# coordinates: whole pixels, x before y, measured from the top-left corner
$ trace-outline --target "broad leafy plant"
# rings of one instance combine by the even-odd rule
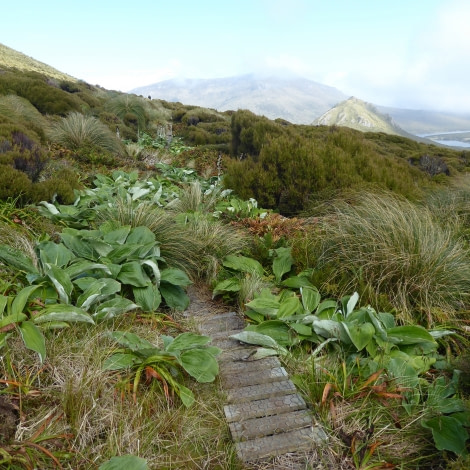
[[[161,339],[163,344],[160,348],[131,332],[114,331],[109,333],[109,337],[122,346],[106,360],[103,366],[104,370],[114,371],[119,370],[130,370],[133,376],[133,394],[136,395],[138,387],[142,380],[143,375],[149,383],[154,379],[160,382],[168,399],[172,390],[178,395],[185,406],[191,406],[194,401],[194,396],[191,390],[183,385],[182,370],[186,372],[198,382],[204,383],[213,381],[218,373],[218,365],[216,356],[222,351],[218,348],[207,344],[211,341],[210,337],[200,335],[189,332],[183,333],[174,338],[170,336],[162,335]]]

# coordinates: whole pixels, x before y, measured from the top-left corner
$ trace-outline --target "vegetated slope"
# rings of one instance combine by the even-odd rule
[[[180,102],[205,107],[214,108],[220,111],[243,109],[248,109],[256,114],[263,115],[271,119],[281,118],[293,123],[304,124],[310,123],[313,119],[345,98],[344,94],[335,88],[302,78],[260,77],[252,74],[240,76],[215,79],[172,79],[133,89],[133,93],[174,102]]]
[[[466,170],[468,163],[468,152],[442,149],[434,145],[426,145],[401,136],[373,132],[365,133],[344,127],[332,126],[306,126],[284,125],[252,114],[247,111],[240,111],[232,115],[232,154],[235,158],[229,163],[224,183],[244,198],[255,197],[263,207],[277,208],[285,215],[294,214],[307,208],[313,200],[320,201],[331,196],[332,192],[363,188],[369,189],[378,188],[386,189],[413,199],[419,198],[423,188],[431,186],[451,175]]]
[[[77,81],[77,79],[50,66],[34,59],[24,54],[6,46],[0,43],[0,67],[14,68],[23,71],[28,71],[37,72],[52,78],[60,80],[65,80],[75,82]]]

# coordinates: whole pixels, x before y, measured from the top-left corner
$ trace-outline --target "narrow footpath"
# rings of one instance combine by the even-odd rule
[[[292,453],[307,452],[325,443],[327,438],[325,432],[314,423],[313,415],[302,398],[277,357],[269,357],[259,360],[250,360],[250,356],[256,351],[256,347],[242,343],[229,337],[243,330],[245,323],[242,317],[235,312],[220,311],[208,298],[204,299],[201,293],[193,289],[189,292],[191,299],[191,305],[185,313],[196,321],[200,333],[212,337],[212,344],[223,350],[219,358],[219,375],[223,389],[226,394],[225,414],[239,459],[248,464],[252,462]]]

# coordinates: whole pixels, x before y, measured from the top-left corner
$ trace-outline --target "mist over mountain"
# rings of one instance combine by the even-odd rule
[[[256,114],[263,115],[271,119],[281,118],[296,124],[309,124],[317,117],[348,97],[335,88],[302,78],[294,77],[264,77],[257,75],[251,74],[241,76],[213,79],[172,79],[134,89],[130,92],[158,99],[212,108],[221,111],[243,109],[248,109]]]
[[[243,109],[247,109],[256,114],[263,115],[271,119],[281,118],[296,124],[312,124],[330,110],[348,99],[348,96],[338,89],[307,79],[296,77],[278,77],[250,74],[239,76],[215,79],[171,79],[132,89],[130,92],[152,98],[198,106],[213,108],[221,111]],[[369,107],[373,106],[376,112],[386,116],[385,121],[390,118],[393,122],[388,129],[388,133],[395,133],[409,137],[461,130],[470,130],[470,114],[464,114],[434,111],[393,108],[367,103]],[[363,122],[372,122],[367,117],[367,107],[362,107],[365,114],[362,118]],[[383,122],[374,130],[385,129],[387,125]],[[363,130],[374,131],[366,126]],[[357,122],[361,120],[358,115]]]

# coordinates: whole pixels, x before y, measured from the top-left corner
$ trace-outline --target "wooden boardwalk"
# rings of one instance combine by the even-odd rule
[[[195,317],[200,333],[212,337],[212,344],[219,347],[223,351],[219,357],[220,379],[227,398],[224,408],[225,415],[240,460],[247,463],[285,454],[311,450],[317,446],[324,444],[327,438],[324,431],[314,423],[313,416],[277,357],[269,357],[258,360],[249,360],[256,347],[242,343],[230,337],[244,328],[244,321],[236,312],[219,313],[215,312],[201,313],[203,305],[196,305],[199,314]]]

